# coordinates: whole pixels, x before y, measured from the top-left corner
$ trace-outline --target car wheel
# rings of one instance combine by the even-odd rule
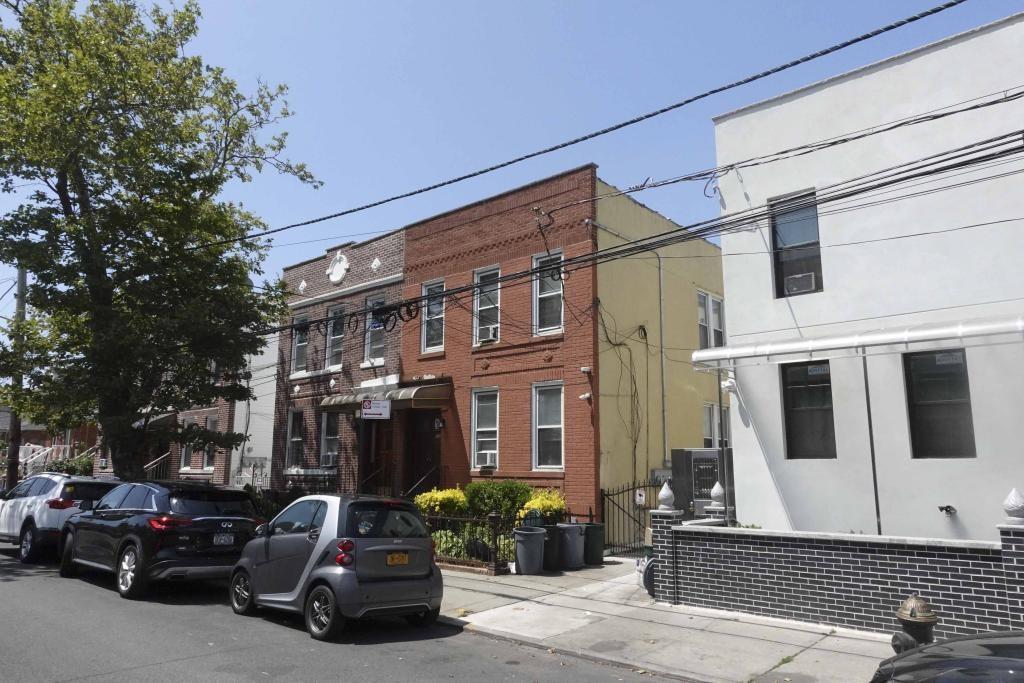
[[[64,540],[62,551],[60,558],[59,573],[61,577],[69,578],[74,577],[77,573],[77,566],[74,562],[73,558],[74,550],[74,533],[68,533]]]
[[[331,640],[337,636],[344,626],[344,618],[338,611],[333,591],[327,586],[321,585],[315,587],[308,596],[305,608],[305,619],[308,632],[312,638],[323,641]]]
[[[406,616],[408,623],[414,626],[421,627],[426,627],[432,625],[437,621],[439,614],[439,608],[437,609],[429,610]]]
[[[255,611],[254,593],[249,575],[245,570],[239,570],[232,578],[230,585],[230,600],[233,611],[237,614],[242,615],[252,615]]]
[[[144,570],[141,553],[136,546],[129,544],[122,550],[116,568],[116,583],[118,592],[122,597],[130,599],[137,599],[145,593],[146,583],[144,576]]]
[[[19,558],[22,563],[33,563],[38,559],[40,548],[38,533],[33,523],[29,521],[22,530],[19,541]]]

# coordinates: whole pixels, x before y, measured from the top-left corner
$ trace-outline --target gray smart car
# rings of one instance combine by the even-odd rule
[[[257,537],[247,543],[232,571],[229,591],[232,608],[238,614],[251,614],[259,606],[303,613],[310,636],[319,640],[329,640],[339,634],[346,620],[378,615],[401,615],[417,626],[435,622],[440,610],[443,589],[440,569],[435,565],[432,539],[415,506],[408,501],[372,496],[315,495],[299,498],[268,523],[256,529]]]

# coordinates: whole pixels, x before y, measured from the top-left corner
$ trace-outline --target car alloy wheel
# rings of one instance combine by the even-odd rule
[[[307,629],[311,637],[317,640],[326,641],[332,640],[344,628],[345,618],[339,613],[334,594],[327,585],[318,585],[310,593],[305,606],[305,617]]]
[[[251,582],[247,573],[243,570],[239,570],[232,578],[230,589],[230,597],[233,610],[236,614],[246,615],[254,612],[255,607]]]
[[[20,559],[24,562],[28,561],[32,554],[34,539],[34,529],[30,526],[23,531],[20,546]]]
[[[137,553],[134,547],[129,546],[122,554],[118,569],[117,576],[118,586],[121,593],[125,594],[131,591],[135,578],[138,558]]]
[[[311,623],[319,633],[326,630],[330,623],[333,609],[327,596],[322,593],[320,593],[314,597],[311,607]]]

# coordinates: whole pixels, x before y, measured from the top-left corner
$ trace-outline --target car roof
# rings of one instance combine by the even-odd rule
[[[178,491],[192,491],[196,492],[207,491],[233,491],[244,492],[239,489],[218,485],[203,481],[165,480],[143,480],[134,483],[148,486],[155,489],[165,492]]]
[[[38,476],[43,476],[59,478],[74,482],[99,482],[119,484],[122,481],[116,477],[105,475],[98,476],[92,475],[74,475],[58,472],[48,472],[37,473],[26,478],[26,479]]]

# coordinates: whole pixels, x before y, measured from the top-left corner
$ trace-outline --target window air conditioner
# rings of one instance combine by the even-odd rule
[[[811,272],[787,276],[784,281],[785,293],[788,295],[798,294],[815,291],[816,287],[815,273]]]
[[[496,342],[498,339],[498,328],[495,324],[491,326],[480,327],[478,332],[479,342],[484,343]]]

